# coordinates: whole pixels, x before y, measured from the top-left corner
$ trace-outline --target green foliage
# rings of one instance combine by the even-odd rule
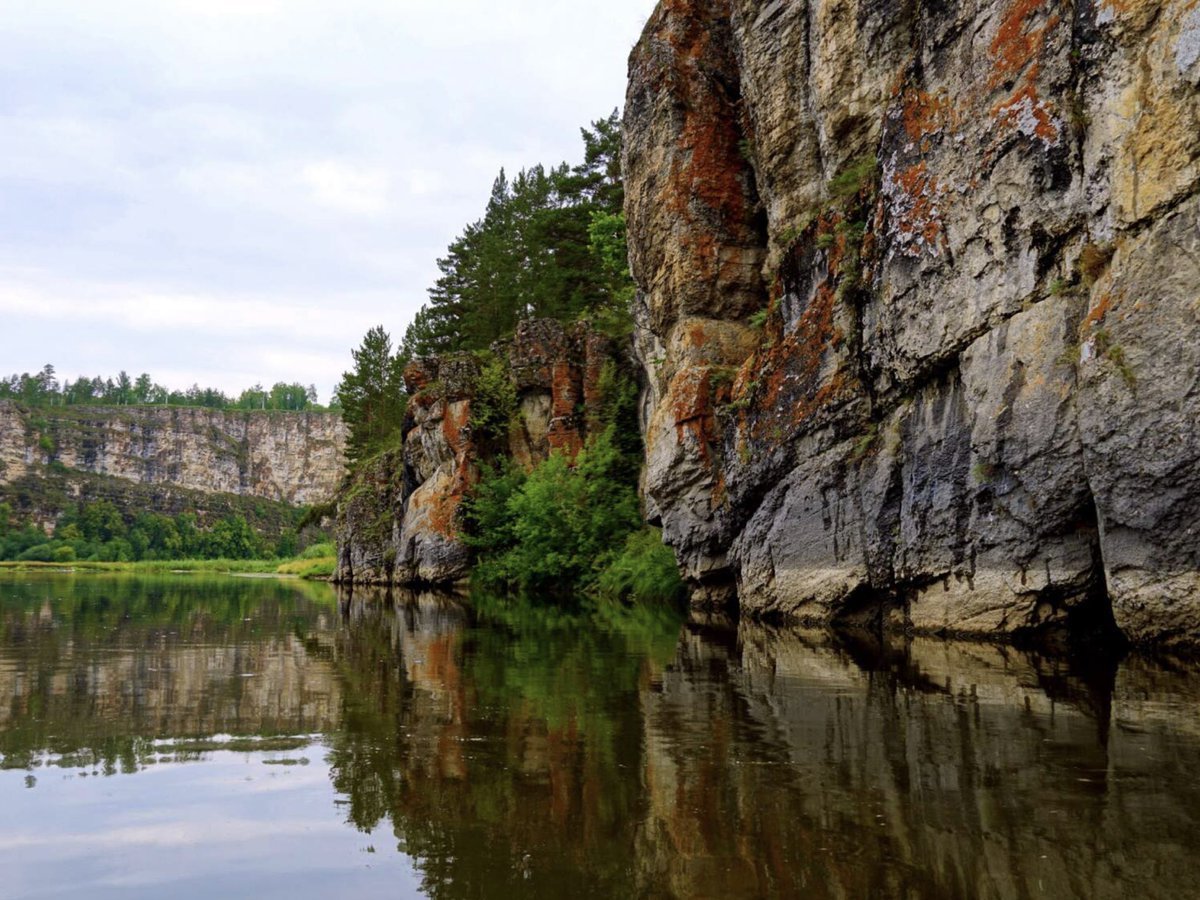
[[[298,555],[297,559],[306,560],[320,559],[337,556],[337,552],[336,545],[331,542],[323,542],[311,545]]]
[[[527,596],[561,598],[591,587],[612,559],[619,554],[625,537],[640,527],[640,510],[636,488],[628,480],[628,462],[617,447],[614,428],[610,426],[579,454],[573,467],[564,455],[556,453],[526,476],[519,475],[510,464],[486,476],[468,505],[469,544],[482,551],[478,572],[481,582],[490,587],[512,590]]]
[[[879,427],[877,423],[871,423],[867,430],[855,440],[851,450],[849,462],[854,463],[860,462],[870,453],[875,446],[879,436]]]
[[[834,200],[845,201],[852,199],[871,186],[875,179],[879,163],[873,154],[865,154],[849,162],[829,183],[829,194]]]
[[[476,380],[472,399],[470,425],[475,436],[482,446],[488,446],[507,437],[509,427],[516,413],[517,407],[516,388],[504,361],[489,351],[480,351],[481,362],[480,373]]]
[[[598,424],[611,432],[611,440],[619,455],[620,461],[616,471],[616,477],[632,486],[637,484],[643,459],[638,402],[639,390],[635,381],[619,369],[614,361],[608,359],[602,367],[597,383],[599,402]]]
[[[369,330],[360,347],[352,353],[356,368],[344,374],[337,390],[337,396],[348,431],[346,455],[351,466],[390,446],[399,443],[407,402],[403,381],[403,361],[392,353],[391,338],[381,326]]]
[[[208,529],[201,528],[195,515],[187,512],[174,517],[148,512],[125,517],[110,500],[101,499],[72,506],[60,515],[51,537],[32,522],[19,523],[10,504],[0,504],[0,560],[57,563],[80,561],[108,562],[163,561],[187,559],[200,560],[246,560],[294,556],[301,552],[302,538],[294,529],[284,530],[275,544],[254,529],[244,515],[233,513],[214,520]],[[333,555],[331,544],[323,543],[304,551],[309,559]]]
[[[993,463],[985,461],[981,461],[976,463],[972,466],[971,473],[972,480],[976,483],[982,485],[988,484],[995,479],[999,470],[997,466]]]
[[[750,325],[755,328],[763,328],[769,317],[770,311],[769,309],[763,309],[756,312],[750,317],[749,322]]]
[[[790,249],[801,237],[812,223],[812,215],[807,215],[801,221],[794,223],[786,228],[779,234],[778,239],[779,244],[786,249]]]
[[[564,163],[556,167],[532,166],[510,179],[503,169],[495,181],[482,218],[465,228],[438,262],[441,274],[429,293],[429,300],[406,330],[398,355],[403,359],[452,351],[481,350],[513,331],[519,319],[533,316],[569,321],[584,313],[622,312],[634,293],[628,270],[623,204],[624,190],[620,166],[622,139],[617,111],[583,131],[585,161],[573,167]]]
[[[1131,390],[1135,388],[1137,383],[1136,375],[1129,363],[1124,349],[1114,341],[1108,329],[1100,329],[1094,336],[1096,348],[1099,354],[1113,364],[1127,385]]]
[[[867,223],[859,221],[842,220],[836,227],[837,233],[843,236],[848,246],[858,247],[862,242],[866,234],[867,228]]]
[[[312,385],[277,383],[268,392],[260,384],[248,389],[235,399],[216,389],[193,386],[185,390],[171,390],[155,382],[147,372],[134,379],[124,370],[114,378],[80,376],[74,381],[67,380],[59,383],[54,366],[48,364],[37,374],[26,373],[0,377],[0,399],[12,399],[31,406],[170,406],[227,409],[290,411],[320,410],[316,388]]]
[[[661,530],[644,528],[628,536],[623,551],[601,573],[597,582],[597,594],[610,599],[646,603],[675,603],[684,599],[685,585],[680,577],[674,553],[662,542]]]

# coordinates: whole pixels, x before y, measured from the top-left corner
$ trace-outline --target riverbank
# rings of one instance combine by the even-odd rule
[[[167,560],[124,562],[81,561],[68,563],[52,563],[25,561],[12,561],[0,562],[0,572],[29,571],[111,574],[117,573],[134,574],[215,574],[291,576],[311,580],[328,580],[333,574],[336,564],[336,557],[320,557],[311,559],[269,560]]]

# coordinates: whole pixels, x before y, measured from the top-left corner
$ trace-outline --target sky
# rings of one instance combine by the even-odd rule
[[[0,0],[0,328],[0,376],[55,365],[60,378],[146,372],[171,389],[198,384],[236,393],[257,382],[313,382],[325,402],[368,328],[382,323],[397,342],[437,275],[436,260],[465,225],[480,216],[498,169],[581,159],[579,128],[622,105],[628,56],[655,0],[93,0]]]

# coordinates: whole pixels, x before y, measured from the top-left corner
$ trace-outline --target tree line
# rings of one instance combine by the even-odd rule
[[[195,385],[185,390],[170,390],[154,381],[146,372],[134,378],[123,370],[115,377],[80,377],[74,380],[59,380],[54,365],[47,364],[40,372],[16,374],[0,378],[0,399],[9,399],[33,406],[163,406],[196,407],[231,410],[323,411],[315,386],[280,382],[267,389],[258,383],[234,397],[214,388],[205,388]]]
[[[294,557],[302,548],[300,535],[296,529],[287,530],[276,540],[272,541],[256,531],[243,515],[226,515],[204,528],[195,514],[183,513],[172,517],[151,512],[143,512],[126,517],[110,500],[76,503],[59,517],[51,535],[32,522],[20,521],[10,504],[0,502],[0,560],[48,562],[96,561],[105,562],[123,562],[149,560],[219,559],[238,560]]]

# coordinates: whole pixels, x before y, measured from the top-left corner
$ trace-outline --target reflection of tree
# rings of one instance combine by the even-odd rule
[[[671,617],[615,616],[622,628],[602,627],[591,618],[565,617],[530,607],[495,608],[488,624],[469,625],[461,614],[428,598],[395,614],[375,606],[376,622],[355,622],[341,638],[347,686],[342,731],[334,740],[330,757],[337,789],[347,797],[350,822],[368,830],[389,819],[403,851],[414,857],[425,876],[425,887],[434,897],[522,894],[530,896],[636,896],[635,825],[643,816],[643,793],[639,778],[642,733],[639,696],[661,664],[654,661],[673,654],[679,622]]]

